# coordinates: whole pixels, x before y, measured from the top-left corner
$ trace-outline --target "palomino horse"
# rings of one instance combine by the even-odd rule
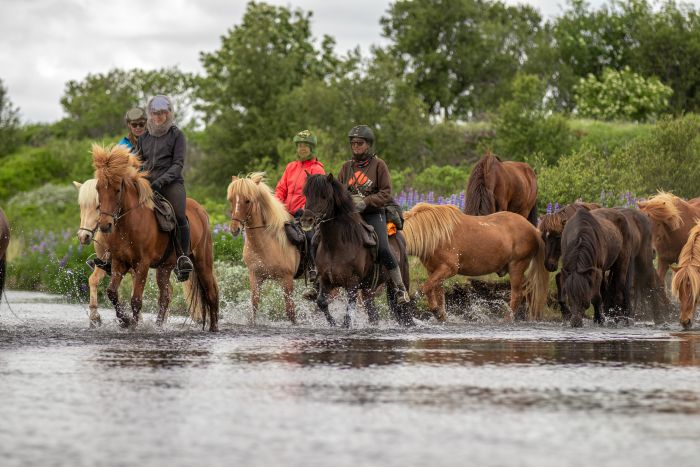
[[[319,291],[316,302],[331,326],[336,324],[328,309],[328,294],[333,288],[342,287],[347,291],[348,303],[343,325],[350,328],[354,317],[358,291],[362,291],[362,300],[371,324],[376,324],[380,318],[374,303],[374,295],[377,286],[386,282],[388,276],[384,267],[375,262],[372,252],[367,246],[367,234],[366,227],[355,207],[347,188],[330,175],[309,175],[303,190],[306,197],[306,206],[301,221],[302,227],[307,230],[318,227],[318,242],[315,259],[318,273]],[[406,291],[409,287],[409,273],[405,242],[400,231],[389,237],[389,245],[400,269]],[[388,304],[399,324],[408,326],[414,323],[409,311],[408,304],[400,305],[396,303],[393,287],[386,286]]]
[[[4,287],[6,272],[7,250],[10,238],[10,230],[8,221],[3,210],[0,208],[0,301],[2,298]]]
[[[286,314],[292,323],[296,323],[295,305],[292,298],[294,277],[301,259],[299,251],[287,238],[283,225],[292,218],[283,205],[272,193],[272,189],[263,182],[264,172],[251,173],[246,179],[233,176],[227,191],[227,198],[231,206],[231,231],[235,237],[244,229],[247,235],[243,251],[243,259],[249,270],[253,314],[252,319],[254,324],[259,306],[261,288],[264,281],[269,279],[279,281],[283,287]]]
[[[501,211],[510,211],[521,215],[529,220],[533,225],[537,226],[537,182],[535,173],[531,166],[526,163],[509,161],[503,162],[495,155],[488,153],[477,162],[469,178],[467,185],[464,213],[472,216],[486,215]]]
[[[112,276],[106,293],[115,307],[117,317],[123,325],[135,324],[139,321],[144,287],[150,267],[158,269],[156,276],[160,292],[157,324],[162,325],[165,321],[171,296],[170,275],[175,266],[176,256],[170,235],[159,230],[153,210],[153,194],[145,172],[140,172],[130,163],[128,147],[117,145],[108,149],[95,144],[92,149],[99,200],[99,210],[98,225],[101,232],[105,234],[105,245],[111,256],[112,264]],[[191,274],[193,300],[199,300],[203,309],[202,322],[205,327],[208,313],[210,331],[218,331],[218,289],[213,270],[213,247],[207,212],[196,201],[187,198],[186,209],[191,231],[191,246],[194,268]],[[131,268],[134,280],[131,303],[133,321],[126,315],[124,304],[119,301],[118,289],[123,277]]]
[[[537,229],[522,216],[509,212],[500,212],[481,217],[465,215],[456,206],[419,203],[405,214],[404,230],[409,254],[418,256],[430,276],[420,290],[427,296],[429,308],[441,322],[446,319],[442,281],[455,275],[478,276],[507,270],[510,276],[511,293],[510,302],[510,312],[504,318],[510,322],[525,297],[528,301],[529,320],[542,319],[547,294],[548,274],[544,266],[544,243]]]
[[[80,243],[87,246],[94,242],[95,255],[102,261],[108,261],[109,257],[105,242],[104,234],[98,230],[98,223],[99,213],[98,206],[99,202],[95,179],[90,179],[82,183],[74,181],[73,184],[79,192],[78,199],[80,210],[80,227],[77,233]],[[90,315],[89,313],[90,327],[101,326],[101,317],[98,311],[98,293],[97,288],[100,282],[108,273],[103,269],[95,266],[88,280],[90,294],[89,305]],[[192,293],[192,282],[191,278],[183,283],[185,294],[192,319],[197,322],[202,322],[202,305],[200,300],[192,300],[196,297]]]
[[[623,214],[614,209],[599,209],[591,211],[579,209],[577,213],[566,222],[561,239],[563,264],[561,274],[562,295],[571,312],[571,327],[581,327],[583,314],[592,302],[594,309],[594,321],[603,324],[603,305],[607,309],[620,307],[625,318],[629,318],[629,293],[630,283],[628,272],[631,255],[631,242],[627,220]],[[606,281],[605,274],[609,271],[609,277]]]
[[[700,300],[700,220],[691,230],[687,241],[681,250],[677,267],[672,267],[675,273],[672,282],[672,292],[680,300],[680,323],[685,330],[691,329],[695,310]]]
[[[640,210],[652,220],[653,245],[658,255],[657,274],[663,285],[669,265],[678,261],[679,255],[689,236],[690,231],[693,227],[696,219],[700,217],[700,197],[687,202],[669,192],[658,192],[660,193],[646,201],[641,201],[637,203]]]

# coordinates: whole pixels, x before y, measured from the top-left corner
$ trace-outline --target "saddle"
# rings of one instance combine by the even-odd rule
[[[169,201],[159,193],[154,191],[153,195],[154,207],[154,211],[159,229],[164,232],[172,232],[176,230],[177,224],[174,212],[174,209]]]

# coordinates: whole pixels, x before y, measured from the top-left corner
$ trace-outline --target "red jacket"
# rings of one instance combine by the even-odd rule
[[[285,206],[289,213],[293,215],[297,211],[304,208],[306,200],[302,193],[303,188],[308,174],[325,174],[323,166],[316,158],[306,161],[293,161],[287,165],[283,175],[276,186],[275,195]]]

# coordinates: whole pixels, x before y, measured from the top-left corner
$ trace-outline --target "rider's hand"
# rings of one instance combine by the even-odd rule
[[[366,203],[364,201],[362,196],[358,195],[353,195],[352,197],[354,205],[358,212],[360,212],[360,213],[364,211],[366,207]]]

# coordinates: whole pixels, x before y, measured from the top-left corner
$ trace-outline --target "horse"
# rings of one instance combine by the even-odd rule
[[[658,256],[657,274],[662,284],[664,284],[666,274],[670,265],[678,261],[679,255],[689,236],[690,231],[693,227],[695,219],[700,218],[700,198],[696,198],[689,201],[685,201],[669,192],[660,191],[657,195],[646,201],[638,201],[637,204],[640,210],[649,217],[652,222],[653,244]]]
[[[700,300],[700,221],[698,221],[691,230],[687,241],[681,250],[677,267],[671,266],[675,273],[671,285],[672,293],[680,300],[680,324],[685,330],[689,330],[692,325],[695,310]]]
[[[174,242],[169,233],[160,231],[157,224],[154,209],[153,193],[146,172],[141,172],[133,165],[128,148],[118,145],[108,148],[93,143],[92,153],[99,200],[98,209],[98,228],[104,235],[106,249],[111,253],[112,273],[107,294],[115,309],[118,320],[125,327],[139,322],[145,282],[150,268],[157,268],[156,278],[160,292],[157,325],[164,325],[171,297],[170,274],[176,265]],[[205,329],[208,314],[210,332],[218,331],[219,293],[213,270],[213,245],[208,216],[204,208],[189,197],[186,202],[186,211],[191,230],[191,246],[194,268],[190,276],[192,286],[191,301],[199,301],[202,307],[202,325]],[[119,301],[118,289],[123,277],[129,270],[133,270],[133,288],[131,302],[133,318],[126,316],[124,304]]]
[[[544,263],[545,246],[538,230],[523,217],[512,212],[499,212],[481,217],[465,215],[454,205],[433,205],[425,203],[419,203],[405,214],[404,231],[409,254],[418,257],[430,276],[419,290],[427,297],[429,310],[442,322],[446,319],[442,281],[455,275],[478,276],[507,270],[510,276],[510,311],[504,318],[510,322],[525,297],[528,303],[529,320],[541,320],[547,296],[548,276]]]
[[[625,215],[614,209],[599,209],[591,211],[581,209],[567,221],[562,232],[561,243],[562,248],[561,291],[565,301],[571,312],[570,321],[572,327],[581,327],[583,314],[592,302],[594,309],[594,322],[603,324],[603,305],[606,310],[615,307],[621,307],[623,316],[629,319],[629,304],[630,286],[628,270],[631,257],[629,228]],[[605,275],[608,270],[610,275],[606,281]]]
[[[0,301],[4,290],[6,271],[7,251],[10,239],[10,229],[8,220],[3,210],[0,208]]]
[[[284,224],[292,219],[282,203],[274,196],[271,188],[263,182],[264,173],[256,172],[243,179],[233,176],[227,190],[227,199],[231,206],[231,219],[230,224],[232,235],[237,236],[243,229],[247,233],[243,251],[243,259],[249,270],[253,315],[252,320],[254,324],[259,307],[261,286],[265,280],[274,280],[280,282],[284,292],[285,310],[288,318],[292,323],[296,323],[295,305],[292,297],[295,274],[298,270],[302,258],[299,251],[289,240],[284,229]]]
[[[80,226],[77,232],[77,237],[81,244],[87,246],[94,242],[95,255],[99,260],[109,261],[109,253],[106,248],[104,235],[98,228],[99,211],[98,207],[99,201],[96,187],[97,179],[89,179],[82,183],[73,180],[73,185],[78,191],[78,201],[80,208]],[[102,279],[107,276],[107,271],[94,265],[93,270],[88,280],[90,296],[89,301],[89,313],[90,327],[97,327],[101,325],[101,317],[98,311],[98,293],[97,288]],[[184,294],[187,300],[191,318],[197,322],[202,322],[202,308],[200,300],[193,300],[192,287],[192,279],[183,282]]]
[[[370,247],[374,239],[369,239],[366,225],[357,211],[347,188],[332,176],[315,174],[308,177],[303,191],[306,198],[306,205],[301,220],[302,229],[308,230],[318,228],[315,260],[318,276],[319,291],[316,302],[331,326],[336,324],[328,309],[328,292],[335,288],[343,288],[347,291],[348,301],[343,327],[351,327],[354,319],[358,292],[362,291],[362,301],[370,322],[375,325],[380,319],[374,303],[374,296],[378,286],[387,282],[388,275],[384,267],[378,264]],[[409,272],[405,241],[401,232],[389,237],[389,245],[399,266],[405,288],[409,288]],[[388,304],[396,320],[402,325],[409,326],[414,324],[407,304],[397,305],[393,288],[386,286]]]
[[[521,162],[503,161],[493,154],[487,153],[476,164],[467,182],[466,195],[464,214],[475,216],[486,215],[501,211],[510,211],[521,215],[529,220],[535,227],[537,223],[537,182],[535,172],[529,164]]]
[[[566,222],[580,209],[591,210],[601,208],[601,204],[582,202],[576,202],[567,205],[553,213],[544,215],[539,221],[537,226],[545,243],[545,266],[549,272],[555,272],[558,267],[559,260],[561,256],[561,236]]]

